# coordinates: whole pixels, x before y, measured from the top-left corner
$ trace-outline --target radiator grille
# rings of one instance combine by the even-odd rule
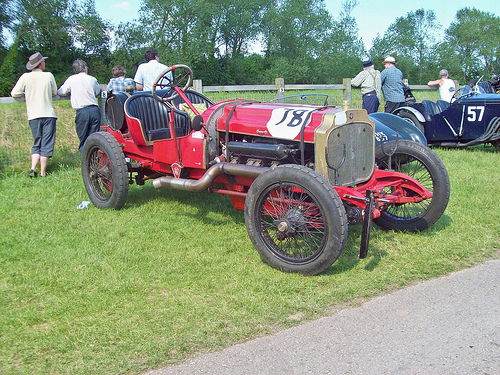
[[[346,186],[355,185],[368,180],[371,176],[373,172],[375,163],[374,156],[374,128],[370,123],[360,122],[354,122],[334,127],[327,136],[326,151],[327,177],[332,184],[338,186]]]

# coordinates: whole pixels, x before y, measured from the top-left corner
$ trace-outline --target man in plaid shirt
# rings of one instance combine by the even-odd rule
[[[109,82],[107,86],[107,92],[111,91],[114,94],[121,92],[129,91],[133,91],[134,87],[134,82],[132,78],[125,78],[126,71],[124,67],[119,65],[115,65],[112,69],[112,73],[114,77]]]
[[[385,70],[381,72],[381,77],[382,89],[386,103],[385,106],[385,112],[391,113],[398,108],[405,105],[405,99],[403,87],[403,74],[395,65],[396,63],[394,57],[388,56],[384,61]]]

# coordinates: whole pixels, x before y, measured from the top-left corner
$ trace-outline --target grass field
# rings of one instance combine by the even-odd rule
[[[0,177],[0,356],[0,374],[135,374],[182,361],[191,356],[216,350],[255,337],[272,333],[362,302],[368,298],[467,267],[500,255],[500,210],[496,204],[500,191],[500,155],[491,148],[478,147],[464,150],[435,150],[447,166],[451,182],[450,203],[442,218],[430,229],[421,233],[398,233],[373,227],[368,258],[359,260],[360,225],[351,227],[344,252],[336,263],[323,274],[313,277],[283,273],[264,265],[248,238],[242,212],[235,211],[227,197],[215,194],[153,189],[151,182],[143,186],[132,185],[124,208],[120,211],[100,210],[91,205],[88,209],[76,210],[77,205],[88,197],[83,186],[76,147],[71,146],[66,154],[57,155],[50,161],[49,177],[29,180],[24,170],[11,169]]]

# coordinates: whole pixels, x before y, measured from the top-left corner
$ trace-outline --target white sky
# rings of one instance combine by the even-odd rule
[[[459,9],[469,7],[499,15],[498,0],[417,0],[358,0],[359,4],[355,8],[352,14],[356,19],[359,30],[359,35],[369,50],[372,41],[378,34],[383,35],[389,26],[394,23],[397,17],[404,17],[409,12],[419,9],[434,10],[438,22],[443,26],[441,32],[449,27]],[[130,21],[136,18],[140,5],[140,0],[95,0],[97,11],[103,19],[107,20],[114,24]],[[341,9],[342,0],[325,0],[326,9],[337,19]]]

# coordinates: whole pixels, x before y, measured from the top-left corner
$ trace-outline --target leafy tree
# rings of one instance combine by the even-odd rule
[[[5,97],[10,96],[10,92],[17,80],[17,74],[16,69],[18,53],[18,39],[12,45],[0,68],[0,97]]]
[[[110,24],[102,20],[95,8],[95,0],[84,0],[82,5],[75,9],[72,19],[73,39],[73,43],[78,46],[81,53],[88,57],[103,57],[108,55],[110,50],[110,32],[112,28]]]
[[[322,52],[321,43],[331,26],[331,18],[325,7],[323,0],[276,0],[275,5],[264,15],[263,22],[264,43],[266,56],[274,55],[291,58],[309,56],[317,56]]]
[[[457,12],[455,20],[446,31],[446,40],[450,45],[454,46],[454,51],[460,62],[463,67],[463,79],[467,81],[481,74],[489,74],[493,73],[500,68],[499,64],[500,48],[498,41],[500,40],[500,18],[488,12],[480,11],[474,8],[463,8]]]
[[[333,20],[331,28],[322,48],[325,53],[337,55],[350,56],[360,58],[366,54],[364,43],[359,37],[359,31],[356,20],[352,15],[354,8],[359,4],[357,0],[345,0],[342,4],[342,9],[337,20]]]
[[[399,56],[399,64],[405,74],[412,82],[421,84],[429,80],[427,65],[433,58],[434,47],[437,40],[437,33],[441,26],[436,21],[436,17],[434,11],[430,10],[418,9],[418,10],[410,12],[404,17],[398,17],[394,23],[390,25],[383,37],[378,36],[374,39],[373,46],[370,50],[371,55],[381,60],[388,55]]]
[[[51,58],[51,68],[57,71],[62,71],[66,70],[67,61],[71,60],[74,50],[71,35],[71,25],[68,19],[71,5],[67,0],[48,0],[44,2],[33,0],[17,0],[16,15],[17,22],[15,27],[15,31],[19,40],[20,49],[25,59],[36,50]]]
[[[6,38],[5,37],[5,32],[10,28],[11,24],[11,8],[12,0],[0,0],[0,48],[5,47]]]

